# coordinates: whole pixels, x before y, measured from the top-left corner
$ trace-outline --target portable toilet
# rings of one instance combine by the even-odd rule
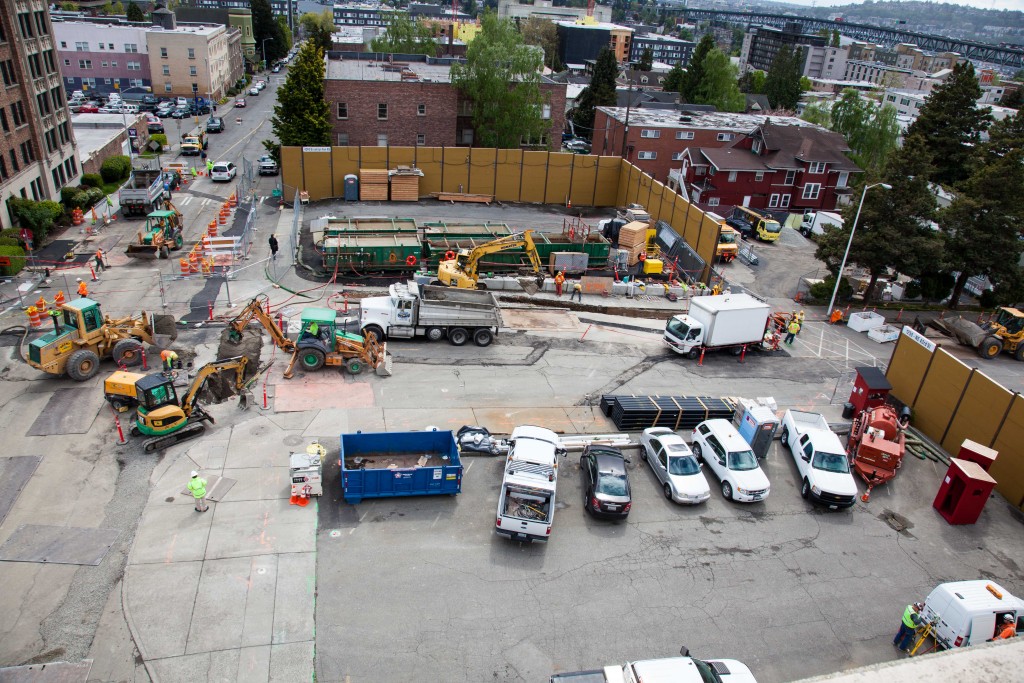
[[[857,367],[854,386],[848,402],[853,406],[854,414],[858,414],[865,409],[879,407],[885,404],[892,386],[880,369],[876,367]]]
[[[764,405],[757,404],[749,401],[741,400],[734,419],[736,428],[745,441],[750,445],[756,457],[762,459],[766,457],[780,423],[779,419],[771,409]]]
[[[359,201],[359,185],[358,176],[354,174],[347,174],[344,178],[344,197],[345,201]]]

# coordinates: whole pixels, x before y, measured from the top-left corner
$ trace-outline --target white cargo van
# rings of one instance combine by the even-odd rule
[[[514,429],[510,438],[510,447],[499,497],[496,519],[496,532],[513,540],[529,542],[547,541],[551,533],[555,508],[555,500],[557,483],[558,455],[565,452],[561,446],[557,435],[551,430],[534,426],[519,426]]]
[[[993,581],[972,580],[940,584],[926,598],[923,617],[929,621],[935,621],[934,636],[940,648],[954,648],[983,643],[995,635],[1006,614],[1015,617],[1018,636],[1024,629],[1024,601],[1014,596]]]

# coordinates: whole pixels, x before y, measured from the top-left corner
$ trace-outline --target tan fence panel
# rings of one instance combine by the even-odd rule
[[[625,207],[628,202],[631,195],[631,184],[635,167],[621,158],[618,170],[618,175],[616,195],[614,206]]]
[[[433,193],[441,191],[441,183],[442,167],[441,163],[443,150],[437,147],[417,147],[416,152],[416,165],[423,171],[424,176],[420,178],[419,193],[421,197],[425,197]]]
[[[333,179],[332,156],[332,152],[302,152],[302,160],[303,174],[305,188],[312,200],[324,199],[335,196]]]
[[[523,167],[521,197],[520,201],[535,203],[545,203],[545,187],[547,180],[548,152],[538,151],[524,151],[523,156]]]
[[[471,148],[469,158],[470,169],[469,176],[468,192],[475,194],[495,195],[496,175],[496,164],[497,150],[493,148]]]
[[[1024,510],[1024,448],[1024,397],[1018,394],[1013,397],[1012,405],[992,446],[999,454],[989,473],[998,481],[996,489],[1012,504]]]
[[[389,148],[385,147],[371,146],[364,146],[359,148],[359,167],[362,169],[375,169],[380,170],[389,168]]]
[[[400,165],[409,166],[414,166],[416,162],[416,149],[413,147],[388,147],[387,168],[392,171]]]
[[[547,182],[544,203],[565,205],[569,201],[570,181],[572,172],[573,154],[569,153],[548,153]]]
[[[598,161],[598,168],[594,201],[594,206],[611,207],[619,205],[618,198],[619,186],[622,175],[622,160],[616,157],[599,156]]]
[[[598,161],[600,157],[593,155],[573,155],[573,162],[571,172],[571,184],[569,192],[571,201],[574,206],[597,206],[597,191]]]
[[[972,375],[944,439],[941,444],[946,451],[955,456],[964,440],[969,439],[984,445],[990,444],[996,435],[1003,417],[1014,395],[979,371],[975,371]]]
[[[717,249],[719,230],[720,232],[720,224],[702,212],[700,212],[701,218],[701,222],[697,241],[694,247],[697,252],[701,257],[709,266],[714,264],[715,256]]]
[[[469,184],[469,148],[453,147],[444,147],[443,151],[442,192],[468,192],[467,188]]]
[[[913,407],[928,368],[932,355],[932,351],[923,346],[905,333],[901,333],[891,356],[886,373],[886,377],[892,386],[891,394],[906,405]]]
[[[962,392],[967,382],[971,369],[939,347],[936,351],[927,375],[922,386],[913,414],[913,424],[935,441],[941,441],[944,433],[949,424]]]
[[[333,176],[332,180],[333,192],[334,197],[344,197],[344,179],[346,175],[351,174],[358,176],[359,162],[359,149],[355,147],[332,147],[332,162]]]
[[[522,164],[523,154],[522,150],[513,150],[499,149],[496,156],[497,165],[495,196],[499,201],[514,202],[520,201],[523,170]]]
[[[285,201],[289,202],[293,201],[295,190],[303,190],[305,186],[303,177],[302,156],[301,147],[281,147],[281,156],[282,183]]]
[[[655,181],[652,186],[651,197],[647,206],[645,207],[651,216],[653,221],[663,220],[663,216],[670,216],[676,194],[670,190],[662,183]]]

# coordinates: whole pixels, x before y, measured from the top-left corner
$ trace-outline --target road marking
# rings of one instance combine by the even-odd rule
[[[204,208],[209,204],[211,200],[207,198],[203,198],[201,204],[202,208]]]
[[[189,204],[192,200],[192,196],[187,196],[179,203],[184,206]]]

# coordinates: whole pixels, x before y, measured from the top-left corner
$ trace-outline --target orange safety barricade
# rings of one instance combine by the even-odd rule
[[[188,259],[183,258],[179,259],[181,274],[183,276],[187,276],[190,274],[189,267],[189,263]]]
[[[42,323],[40,314],[38,308],[31,306],[26,309],[26,312],[29,318],[29,323],[31,328],[37,328],[41,327]]]
[[[66,301],[65,296],[63,290],[59,290],[55,296],[54,303],[54,307],[59,307],[63,305]]]

